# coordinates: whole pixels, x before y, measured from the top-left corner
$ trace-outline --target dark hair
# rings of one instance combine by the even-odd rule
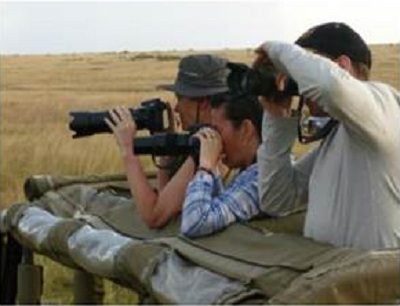
[[[239,127],[244,120],[246,119],[250,120],[255,127],[258,135],[261,141],[262,118],[263,114],[263,108],[258,100],[257,96],[250,95],[246,94],[237,94],[229,92],[223,93],[212,96],[210,101],[212,108],[218,108],[222,105],[224,106],[225,112],[227,119],[231,121],[235,127]]]
[[[347,55],[354,63],[364,63],[370,71],[372,64],[371,52],[368,46],[361,36],[345,23],[337,22],[330,22],[318,25],[306,31],[301,37],[294,42],[304,48],[312,49],[318,52],[326,54],[333,58],[337,58],[341,55]]]

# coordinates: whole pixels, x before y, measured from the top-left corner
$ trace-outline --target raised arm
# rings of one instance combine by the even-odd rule
[[[295,163],[292,160],[291,153],[297,134],[297,122],[298,118],[292,117],[278,117],[271,115],[267,110],[264,112],[262,136],[263,136],[263,141],[258,150],[258,156],[257,160],[259,172],[258,181],[258,186],[261,210],[265,213],[272,216],[283,216],[297,209],[298,206],[303,204],[304,196],[307,191],[309,178],[316,151],[307,154]]]
[[[136,134],[136,126],[129,112],[126,108],[118,108],[109,112],[113,121],[107,120],[106,122],[112,130],[118,142],[125,167],[126,172],[131,193],[135,204],[141,217],[150,228],[156,228],[161,227],[167,223],[171,218],[177,215],[181,211],[185,194],[186,187],[193,175],[195,166],[192,159],[189,157],[178,171],[162,189],[158,192],[150,185],[142,166],[139,157],[134,154],[133,149],[133,140]]]
[[[383,105],[376,102],[375,95],[383,93],[375,89],[381,85],[359,80],[344,69],[337,63],[329,59],[310,52],[296,45],[280,42],[267,42],[262,45],[262,49],[267,53],[274,66],[291,76],[298,84],[300,94],[306,98],[317,102],[321,108],[344,125],[351,135],[361,143],[373,144],[377,141],[382,141],[382,135],[387,135],[387,137],[393,137],[395,132],[391,129],[392,123],[389,119],[397,120],[392,116],[387,114],[395,114],[395,109],[390,109],[389,105]]]

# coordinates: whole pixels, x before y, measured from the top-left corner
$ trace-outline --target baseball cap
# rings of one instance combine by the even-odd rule
[[[157,87],[159,88],[172,91],[179,95],[191,97],[197,97],[213,95],[219,93],[224,92],[228,90],[227,81],[227,77],[229,73],[229,69],[227,67],[227,60],[218,56],[209,54],[197,54],[195,55],[190,55],[182,58],[179,64],[178,73],[174,84],[160,85]]]
[[[341,55],[347,55],[352,61],[366,64],[370,70],[372,64],[371,55],[371,51],[365,42],[358,33],[354,31],[351,27],[344,23],[334,22],[329,22],[314,27],[310,29],[297,39],[295,43],[300,46],[305,48],[309,48],[332,57],[335,58]]]

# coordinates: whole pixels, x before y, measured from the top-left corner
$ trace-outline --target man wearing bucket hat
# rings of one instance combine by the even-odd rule
[[[170,171],[170,166],[166,169],[160,169],[158,175],[159,186],[157,192],[149,183],[137,156],[132,153],[133,139],[136,133],[136,127],[127,109],[123,108],[118,108],[110,112],[112,120],[106,121],[113,131],[119,145],[124,162],[132,195],[141,218],[150,228],[158,228],[163,226],[170,220],[180,214],[185,196],[185,192],[189,182],[195,174],[197,166],[193,157],[179,158],[178,163],[172,162],[167,158],[161,160],[162,166],[173,164],[174,171]],[[180,116],[182,126],[184,130],[195,124],[209,124],[211,120],[211,109],[210,100],[213,96],[227,91],[227,77],[228,73],[227,60],[217,56],[208,54],[200,54],[183,57],[179,64],[178,74],[174,84],[158,86],[163,89],[173,91],[178,99],[175,110]]]
[[[160,85],[159,88],[171,91],[175,93],[177,99],[177,103],[174,110],[179,114],[183,129],[187,130],[191,125],[195,124],[210,123],[210,100],[211,96],[228,91],[226,78],[228,73],[226,66],[227,60],[218,56],[207,54],[199,54],[183,57],[179,64],[178,74],[174,84]]]
[[[304,236],[335,245],[363,249],[396,248],[400,247],[400,98],[399,91],[385,84],[368,81],[368,76],[371,65],[371,52],[361,36],[346,24],[331,22],[314,27],[301,36],[294,44],[279,42],[264,42],[257,51],[256,65],[271,65],[292,78],[297,83],[301,99],[314,116],[328,115],[336,122],[317,147],[293,164],[290,159],[291,149],[297,136],[298,113],[290,111],[291,98],[285,98],[280,101],[266,98],[264,109],[263,143],[258,151],[259,175],[259,191],[262,210],[271,215],[283,215],[291,210],[298,199],[303,195],[308,195],[308,207],[304,229]]]

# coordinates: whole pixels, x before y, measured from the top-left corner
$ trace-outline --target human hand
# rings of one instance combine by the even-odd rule
[[[126,156],[129,154],[133,154],[133,140],[136,135],[137,129],[136,124],[128,108],[124,107],[118,107],[109,111],[111,119],[105,118],[105,122],[112,131],[114,135],[120,149],[122,156]]]
[[[265,42],[255,49],[256,58],[253,63],[253,68],[256,68],[263,65],[264,66],[269,66],[273,67],[274,66],[268,55],[267,50],[268,42]]]
[[[289,95],[283,94],[286,84],[287,79],[287,75],[282,73],[278,73],[276,79],[276,84],[277,92],[267,97],[261,95],[260,100],[265,110],[271,115],[275,117],[290,117],[292,112],[292,104],[293,98]]]
[[[199,130],[194,136],[200,140],[200,146],[199,167],[211,170],[211,171],[215,170],[222,152],[222,140],[220,135],[215,129],[208,127]]]
[[[276,72],[275,85],[276,91],[272,93],[268,96],[259,97],[265,110],[271,115],[275,117],[291,117],[291,107],[292,97],[284,94],[285,86],[286,88],[288,76],[285,74],[280,72]],[[258,68],[261,66],[267,66],[274,68],[273,64],[268,55],[268,42],[266,42],[261,45],[255,50],[256,58],[253,63],[253,68]]]

